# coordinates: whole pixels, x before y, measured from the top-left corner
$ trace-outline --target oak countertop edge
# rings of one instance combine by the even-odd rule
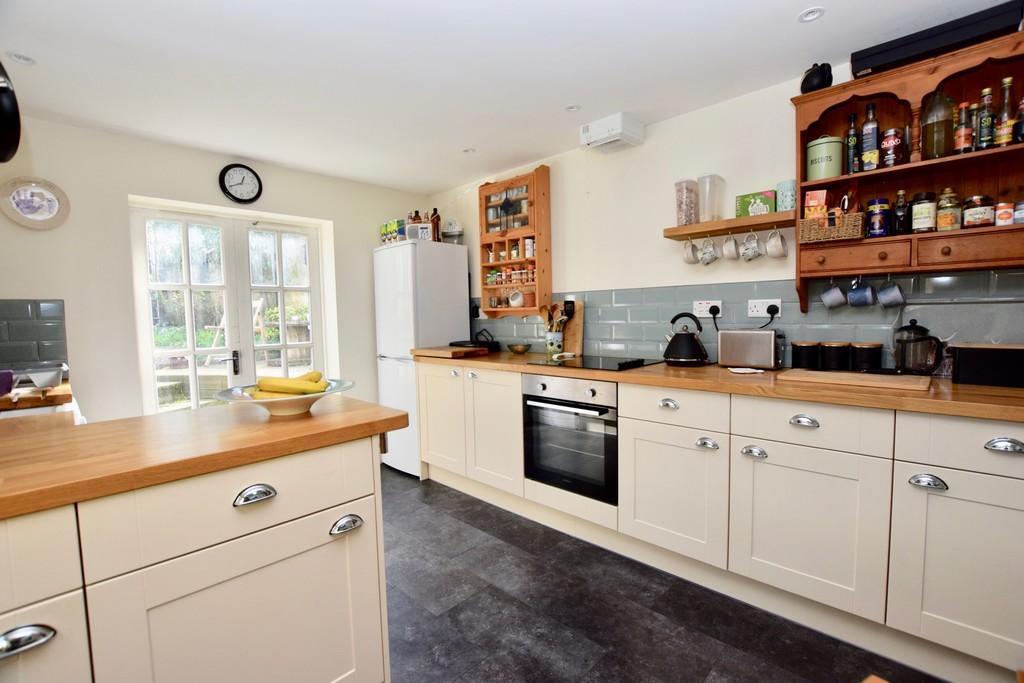
[[[618,372],[537,365],[530,365],[529,361],[544,359],[544,354],[517,355],[505,352],[469,358],[449,359],[413,355],[417,362],[545,375],[568,377],[677,389],[696,390],[747,396],[810,401],[840,405],[918,412],[949,416],[1024,422],[1024,389],[976,385],[954,384],[950,380],[933,378],[931,388],[926,391],[899,389],[884,389],[839,385],[812,385],[805,383],[779,381],[773,371],[752,375],[737,375],[718,365],[693,368],[678,368],[660,364]]]

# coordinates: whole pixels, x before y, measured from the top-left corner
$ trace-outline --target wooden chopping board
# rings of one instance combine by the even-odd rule
[[[573,353],[578,357],[583,356],[583,336],[584,314],[584,302],[576,300],[575,303],[575,311],[573,317],[565,324],[563,342],[563,351]]]
[[[784,381],[832,385],[855,386],[886,389],[896,389],[916,391],[926,391],[930,388],[931,376],[870,374],[853,372],[817,371],[802,369],[790,369],[780,372],[777,376],[777,380]]]
[[[444,346],[442,347],[433,347],[412,349],[412,356],[418,356],[454,359],[486,355],[490,353],[488,349],[481,347],[468,347]]]

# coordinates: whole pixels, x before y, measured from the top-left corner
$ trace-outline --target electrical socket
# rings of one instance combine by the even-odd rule
[[[709,311],[711,306],[718,306],[719,310],[719,317],[723,313],[721,300],[705,300],[701,301],[693,301],[693,314],[699,318],[710,318],[712,317]]]
[[[782,315],[781,299],[760,299],[758,300],[748,300],[748,309],[747,314],[748,318],[769,318],[771,317],[767,310],[768,307],[773,304],[778,307],[779,311],[776,315],[776,319],[780,319]]]

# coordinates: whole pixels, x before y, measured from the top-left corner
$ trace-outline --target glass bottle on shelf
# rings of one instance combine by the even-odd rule
[[[1013,127],[1013,139],[1014,143],[1020,143],[1024,142],[1024,97],[1022,97],[1018,107],[1017,117]]]
[[[910,208],[906,198],[906,192],[902,189],[897,192],[897,197],[896,202],[893,208],[893,227],[892,234],[898,235],[911,233],[911,217]]]
[[[968,112],[968,118],[972,132],[972,142],[970,151],[974,151],[978,149],[979,132],[978,123],[979,103],[971,103]]]
[[[847,163],[846,172],[849,174],[859,173],[861,169],[861,164],[860,133],[856,123],[857,116],[855,112],[849,115],[849,126],[846,138]]]
[[[969,102],[960,102],[958,110],[958,119],[954,134],[954,151],[958,154],[962,154],[971,151],[973,144],[973,132],[969,118]]]
[[[1003,147],[1010,145],[1013,141],[1013,128],[1015,120],[1013,110],[1013,103],[1014,103],[1012,91],[1013,77],[1006,77],[1002,79],[1002,95],[1000,108],[996,117],[995,130],[995,137],[994,141],[996,146]]]
[[[993,147],[995,143],[995,113],[992,106],[992,88],[984,88],[981,92],[981,102],[978,112],[977,134],[975,148],[977,150],[984,150]]]
[[[924,116],[922,131],[922,158],[928,160],[947,156],[953,153],[953,112],[951,103],[941,90],[937,90],[933,95]]]
[[[861,144],[861,153],[862,163],[861,167],[863,171],[869,171],[878,168],[880,160],[879,143],[879,123],[875,116],[875,104],[868,104],[866,118],[862,129]]]

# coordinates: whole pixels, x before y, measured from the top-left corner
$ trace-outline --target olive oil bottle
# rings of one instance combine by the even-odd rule
[[[849,127],[846,138],[847,158],[847,173],[850,174],[861,172],[861,157],[860,134],[856,120],[858,116],[854,113],[849,115]]]
[[[879,144],[879,125],[878,121],[875,117],[875,104],[868,104],[866,118],[862,130],[861,147],[862,171],[869,171],[878,168],[880,159]]]

